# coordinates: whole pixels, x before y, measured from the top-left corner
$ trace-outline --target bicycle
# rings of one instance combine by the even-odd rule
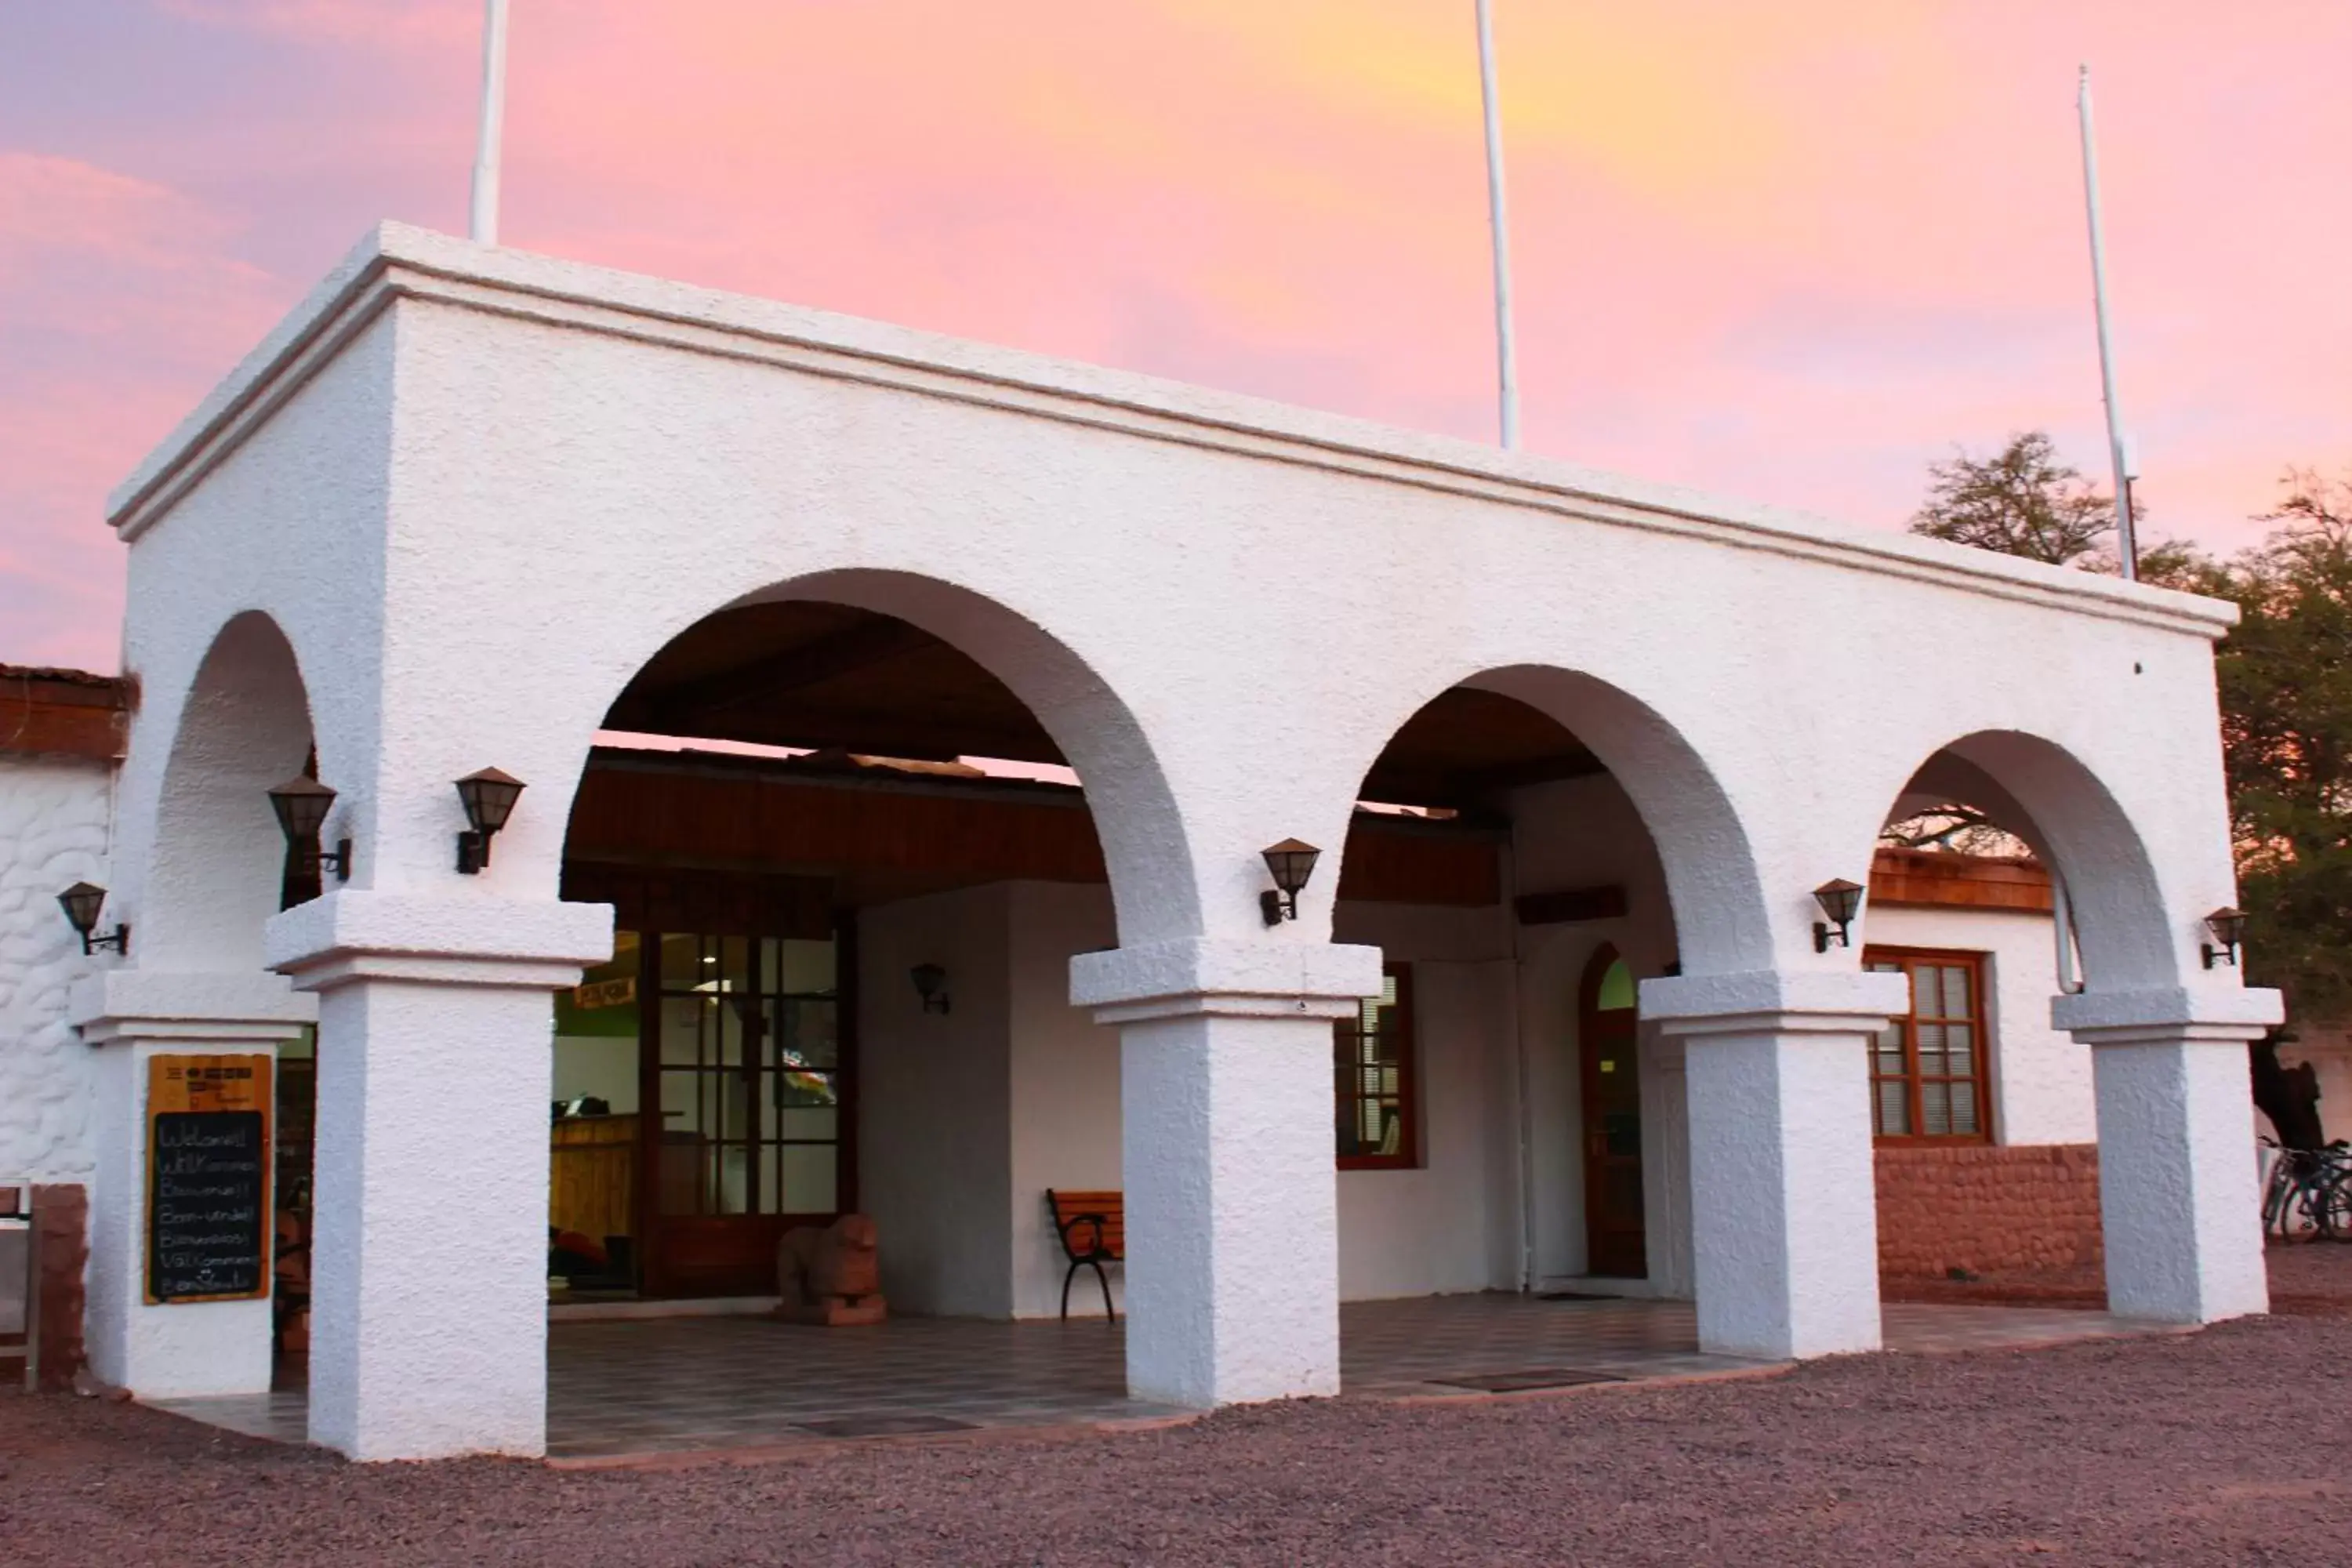
[[[2275,1152],[2263,1202],[2262,1215],[2264,1233],[2289,1241],[2325,1239],[2352,1241],[2352,1147],[2341,1139],[2320,1150],[2282,1148],[2275,1141],[2265,1137],[2261,1142]]]

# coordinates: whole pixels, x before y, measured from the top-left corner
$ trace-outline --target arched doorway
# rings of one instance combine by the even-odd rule
[[[1601,1278],[1641,1279],[1648,1275],[1635,978],[1613,945],[1603,943],[1588,963],[1579,994],[1580,1103],[1587,1272]]]
[[[812,597],[763,596],[707,615],[655,652],[614,699],[573,798],[562,868],[563,896],[614,907],[615,956],[556,1001],[550,1225],[561,1300],[617,1294],[706,1298],[774,1294],[780,1237],[859,1211],[877,1220],[886,1295],[898,1312],[1010,1319],[1052,1310],[1059,1279],[1045,1190],[1117,1188],[1121,1183],[1117,1045],[1066,1004],[1069,954],[1118,942],[1121,926],[1089,794],[1047,723],[996,669],[1012,637],[969,603],[943,612],[939,584],[799,585]]]
[[[1519,666],[1486,672],[1442,691],[1400,722],[1362,777],[1332,919],[1336,942],[1378,946],[1408,1014],[1393,1026],[1406,1130],[1393,1141],[1404,1155],[1367,1163],[1344,1140],[1337,1160],[1342,1300],[1482,1289],[1548,1290],[1590,1278],[1650,1279],[1652,1293],[1688,1293],[1686,1121],[1680,1050],[1637,1050],[1636,984],[1696,952],[1724,966],[1755,962],[1764,921],[1738,820],[1692,748],[1663,717],[1606,681],[1555,668]],[[1366,1063],[1355,1050],[1365,1031],[1342,1031],[1342,1124]],[[1394,875],[1408,847],[1418,867],[1463,866],[1444,885],[1416,889]]]

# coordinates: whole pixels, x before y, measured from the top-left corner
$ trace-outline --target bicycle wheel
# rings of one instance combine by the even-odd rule
[[[2322,1227],[2331,1222],[2327,1187],[2299,1178],[2290,1183],[2281,1194],[2273,1217],[2273,1234],[2287,1242],[2309,1242],[2325,1234]]]
[[[2336,1241],[2352,1241],[2352,1173],[2338,1171],[2331,1183],[2313,1189],[2311,1206],[2316,1237]]]

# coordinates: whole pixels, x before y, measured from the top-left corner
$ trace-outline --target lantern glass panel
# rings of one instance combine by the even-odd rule
[[[294,778],[267,792],[282,831],[290,843],[305,844],[315,838],[337,796],[335,791],[307,776]]]
[[[524,786],[521,782],[496,769],[485,769],[456,782],[470,825],[478,832],[493,835],[503,827]]]
[[[1320,854],[1319,848],[1295,839],[1287,839],[1265,850],[1263,857],[1276,887],[1286,894],[1295,894],[1306,886]]]
[[[76,932],[86,935],[95,928],[107,895],[105,889],[87,882],[79,882],[58,895],[58,901]]]
[[[1852,921],[1859,909],[1864,890],[1861,885],[1838,878],[1815,889],[1814,897],[1829,921],[1843,927]]]

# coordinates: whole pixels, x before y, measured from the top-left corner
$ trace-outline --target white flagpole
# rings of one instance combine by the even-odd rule
[[[477,159],[473,169],[469,234],[474,242],[493,246],[498,243],[500,159],[505,89],[508,0],[486,0],[482,83]]]
[[[2078,111],[2103,394],[2114,479],[2118,553],[2123,577],[2137,578],[2137,561],[2130,491],[2137,464],[2124,429],[2116,393],[2106,291],[2104,245],[2089,68],[2083,65],[2078,78]]]
[[[1490,204],[1490,227],[1496,325],[1500,445],[1507,450],[1518,447],[1519,423],[1500,112],[1495,70],[1489,0],[1476,0],[1475,9]]]

